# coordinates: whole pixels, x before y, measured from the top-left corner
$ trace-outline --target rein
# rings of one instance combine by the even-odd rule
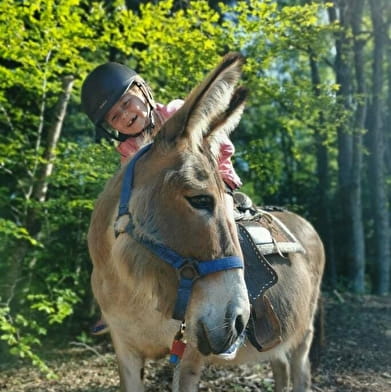
[[[117,220],[124,215],[129,215],[130,219],[125,231],[135,240],[146,248],[162,260],[173,267],[176,271],[179,283],[176,301],[172,317],[177,320],[184,320],[186,310],[190,297],[194,282],[198,279],[213,273],[231,269],[240,268],[244,267],[243,260],[238,256],[231,256],[208,260],[199,260],[192,258],[182,256],[172,249],[164,245],[149,239],[145,239],[136,233],[134,225],[132,221],[128,206],[132,193],[136,163],[143,155],[149,151],[153,143],[147,145],[137,152],[126,168],[121,190],[119,207]],[[116,232],[116,237],[121,233]]]

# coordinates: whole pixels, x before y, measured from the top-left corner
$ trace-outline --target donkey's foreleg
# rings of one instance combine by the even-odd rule
[[[291,362],[290,360],[291,368],[291,373],[293,385],[293,392],[311,392],[311,373],[309,357],[309,353],[313,337],[313,330],[311,327],[306,333],[302,341],[296,349],[292,353]]]
[[[143,374],[144,370],[144,359],[138,355],[126,349],[126,344],[121,344],[118,338],[117,339],[111,330],[112,339],[117,358],[120,376],[120,392],[144,392]]]
[[[173,379],[172,392],[197,392],[202,369],[204,361],[202,355],[197,351],[193,349],[189,346],[187,346],[182,359],[179,364],[175,367],[174,372]]]
[[[290,376],[290,372],[289,363],[286,357],[284,357],[272,360],[271,363],[272,370],[275,383],[274,390],[276,392],[289,392]]]

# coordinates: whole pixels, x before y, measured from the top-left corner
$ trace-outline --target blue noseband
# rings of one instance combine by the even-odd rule
[[[213,273],[230,269],[243,268],[243,260],[237,256],[222,257],[217,259],[200,261],[192,258],[183,257],[173,250],[166,246],[150,240],[141,237],[135,233],[134,226],[131,218],[126,230],[130,236],[158,257],[173,267],[177,272],[179,284],[176,301],[173,314],[173,318],[177,320],[184,320],[187,305],[189,301],[193,285],[196,280],[200,278]],[[121,191],[118,218],[127,214],[131,217],[128,207],[132,192],[134,177],[135,166],[139,158],[149,151],[152,145],[152,143],[140,149],[130,162],[125,170]]]

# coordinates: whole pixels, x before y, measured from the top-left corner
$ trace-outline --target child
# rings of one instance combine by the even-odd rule
[[[154,102],[150,88],[142,78],[134,71],[119,63],[110,62],[99,66],[90,73],[85,80],[82,87],[81,98],[82,108],[93,123],[111,138],[118,141],[117,150],[121,156],[121,163],[125,163],[130,158],[158,132],[165,121],[182,106],[183,101],[178,99],[171,101],[167,106]],[[220,145],[219,165],[219,171],[227,187],[232,191],[241,186],[241,182],[232,165],[231,158],[234,152],[234,147],[227,135]],[[95,325],[92,332],[98,334],[107,332],[107,328],[102,320]],[[227,211],[233,211],[232,197],[226,197]]]

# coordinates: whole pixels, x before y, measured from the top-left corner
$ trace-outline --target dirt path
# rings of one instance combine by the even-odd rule
[[[391,297],[375,297],[369,296],[361,297],[345,296],[339,297],[332,295],[325,300],[326,316],[326,341],[319,368],[313,372],[313,391],[320,392],[391,392]],[[108,339],[98,338],[99,345],[92,347],[74,347],[49,352],[50,364],[59,376],[58,380],[44,380],[36,370],[26,366],[3,370],[0,374],[0,391],[15,392],[111,392],[118,391],[118,379],[115,361]],[[210,367],[204,370],[199,392],[270,392],[274,389],[272,375],[268,364],[237,367],[232,369]],[[171,372],[170,366],[164,360],[148,364],[146,374],[147,392],[169,391]]]

